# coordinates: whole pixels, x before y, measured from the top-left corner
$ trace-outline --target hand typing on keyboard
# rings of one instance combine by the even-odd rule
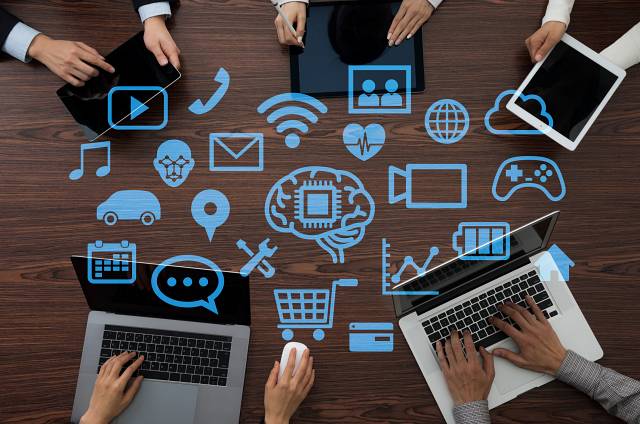
[[[530,296],[526,296],[526,300],[533,313],[519,305],[508,303],[501,306],[502,312],[510,317],[513,322],[517,324],[517,328],[496,317],[490,317],[490,323],[511,337],[519,347],[519,354],[506,349],[499,348],[492,351],[493,355],[506,359],[519,367],[552,375],[557,373],[567,353],[556,334],[541,310]]]
[[[138,391],[142,382],[143,376],[132,377],[144,361],[144,357],[140,356],[134,361],[137,353],[131,352],[123,352],[117,356],[113,356],[102,365],[98,374],[88,409],[80,420],[80,424],[104,424],[109,423],[126,409]],[[129,364],[123,372],[123,368]]]
[[[483,400],[487,399],[495,375],[493,357],[482,346],[480,350],[481,362],[475,349],[471,334],[467,329],[464,333],[464,343],[461,343],[458,331],[453,330],[450,339],[446,340],[443,347],[440,340],[435,344],[439,362],[450,392],[455,404],[460,405],[470,402]]]

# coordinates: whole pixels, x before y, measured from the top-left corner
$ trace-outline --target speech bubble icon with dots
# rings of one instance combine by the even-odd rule
[[[181,308],[191,308],[202,307],[218,315],[218,308],[215,301],[222,291],[224,286],[224,276],[217,265],[207,258],[193,255],[179,255],[166,260],[155,268],[151,278],[152,288],[157,297],[169,305]],[[187,266],[187,264],[195,264],[195,267]]]

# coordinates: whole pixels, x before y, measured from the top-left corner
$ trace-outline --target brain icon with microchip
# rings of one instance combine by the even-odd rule
[[[357,176],[349,172],[326,167],[313,166],[298,169],[278,180],[270,190],[265,201],[265,215],[268,223],[275,230],[282,233],[290,233],[302,239],[313,240],[323,249],[330,254],[334,263],[344,263],[344,251],[360,242],[364,237],[366,227],[373,221],[375,206],[373,199]]]

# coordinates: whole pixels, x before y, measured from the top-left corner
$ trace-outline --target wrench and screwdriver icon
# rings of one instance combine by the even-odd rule
[[[270,258],[277,250],[278,246],[270,247],[269,246],[270,239],[268,237],[259,244],[257,252],[253,252],[247,245],[245,241],[241,239],[236,242],[237,247],[246,253],[251,259],[241,268],[240,273],[243,277],[247,276],[256,268],[266,279],[271,278],[275,273],[275,268],[268,262],[266,258]]]

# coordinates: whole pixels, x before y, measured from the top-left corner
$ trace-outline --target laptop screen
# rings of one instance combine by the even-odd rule
[[[549,239],[559,212],[556,211],[498,238],[493,239],[488,243],[471,250],[428,271],[424,274],[400,284],[393,288],[393,300],[397,317],[403,316],[422,306],[427,310],[488,282],[487,278],[482,277],[496,278],[500,275],[493,276],[492,272],[511,272],[508,266],[515,263],[518,267],[522,266],[521,260],[525,260],[545,247]],[[478,252],[487,248],[487,245],[504,245],[503,240],[509,238],[509,254],[507,258],[499,260],[470,259],[479,256]],[[437,292],[438,294],[423,294],[418,292]],[[410,296],[405,294],[411,292]]]
[[[167,265],[162,267],[155,290],[151,280],[159,265],[150,263],[119,261],[119,269],[115,272],[113,264],[107,265],[106,259],[92,258],[92,269],[89,273],[89,257],[72,256],[71,259],[86,300],[91,310],[108,312],[120,314],[220,324],[250,325],[250,307],[249,278],[236,273],[226,272],[216,272],[210,269],[194,268]],[[218,273],[223,276],[222,290],[216,296],[212,296],[219,285]],[[122,264],[132,264],[135,268],[135,275],[132,270],[124,270]],[[166,297],[172,305],[159,297],[158,292]],[[116,285],[106,280],[107,274],[111,281],[120,280]],[[162,280],[170,282],[164,285]],[[217,313],[212,312],[215,307]]]

